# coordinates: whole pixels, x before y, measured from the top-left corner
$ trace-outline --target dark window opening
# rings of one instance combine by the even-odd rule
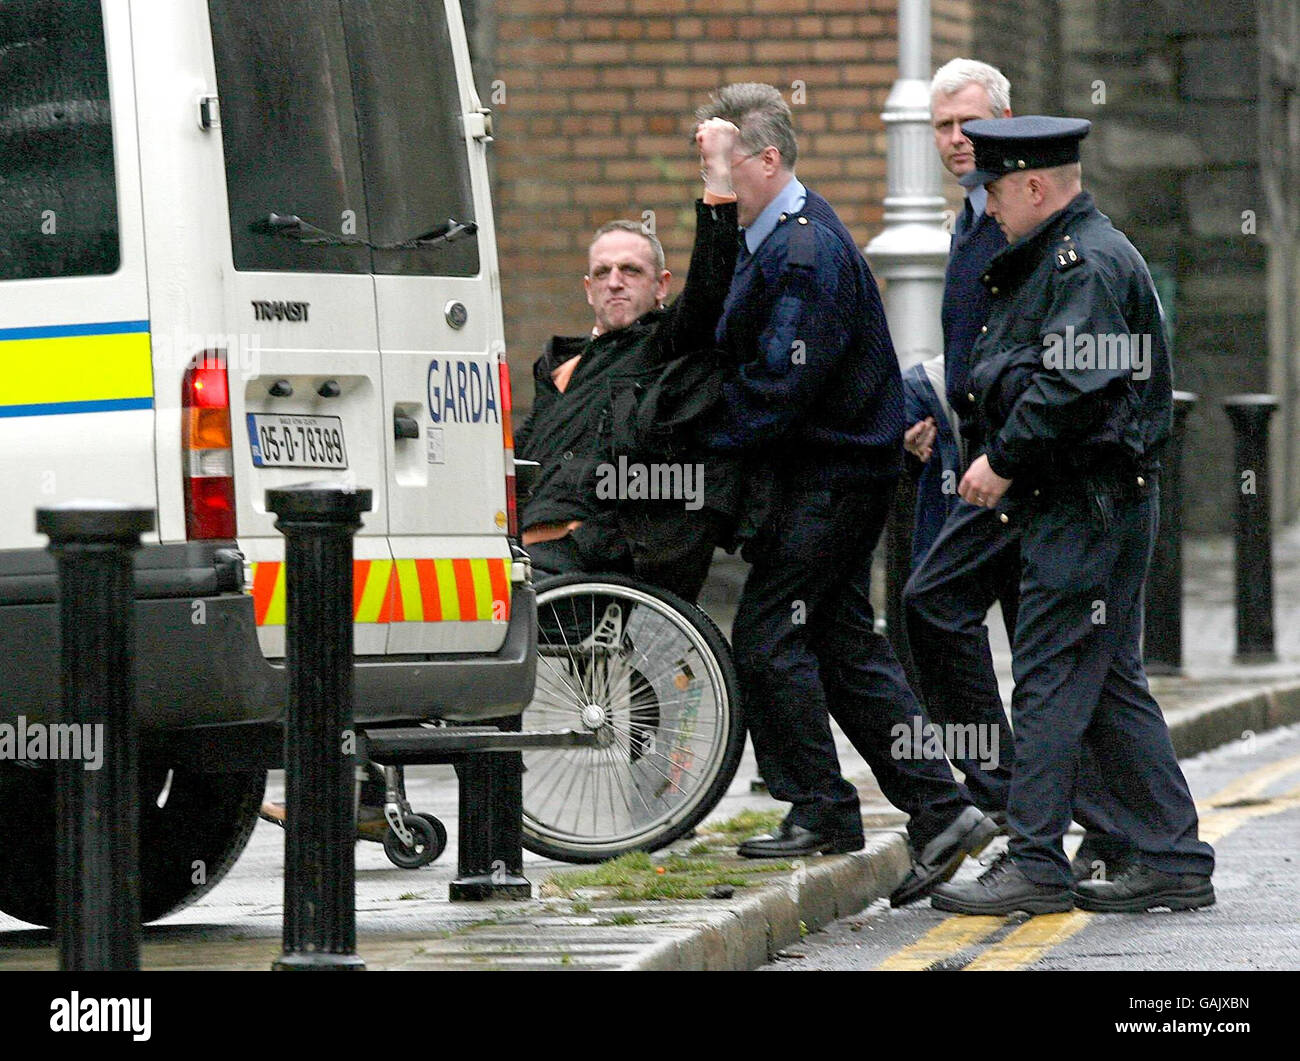
[[[100,0],[33,0],[23,4],[0,4],[0,280],[110,274],[118,270],[120,255],[112,129],[105,42]]]
[[[468,157],[460,116],[462,110],[443,4],[438,0],[326,0],[308,5],[299,0],[210,0],[235,265],[237,269],[456,275],[475,275],[479,269],[478,240],[471,236],[432,247],[377,251],[361,245],[308,244],[252,230],[268,213],[291,214],[328,233],[386,246],[415,238],[454,220],[474,221]]]
[[[468,157],[461,122],[462,109],[444,6],[435,0],[411,3],[394,0],[344,0],[343,7],[356,96],[364,176],[375,244],[390,244],[415,237],[453,218],[461,222],[474,220]],[[413,251],[376,251],[376,273],[474,275],[478,270],[478,246],[475,238],[463,238],[455,242]]]
[[[306,4],[299,0],[210,0],[210,9],[225,159],[234,265],[236,269],[361,273],[370,271],[370,256],[366,247],[306,244],[253,231],[252,226],[272,213],[293,214],[327,232],[369,237],[357,142],[354,105],[338,2]]]

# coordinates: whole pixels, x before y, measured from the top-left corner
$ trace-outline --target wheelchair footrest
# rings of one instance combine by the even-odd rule
[[[508,732],[491,727],[470,727],[452,726],[441,728],[410,727],[363,730],[367,755],[374,761],[391,765],[442,762],[465,754],[495,752],[515,752],[546,747],[598,747],[596,734],[590,731]]]

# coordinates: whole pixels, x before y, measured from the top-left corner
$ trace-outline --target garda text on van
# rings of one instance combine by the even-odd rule
[[[500,423],[500,412],[494,371],[482,362],[469,359],[432,359],[428,371],[428,404],[430,419],[435,423]]]

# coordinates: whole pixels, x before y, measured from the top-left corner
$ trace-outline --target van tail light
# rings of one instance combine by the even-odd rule
[[[503,351],[498,362],[503,439],[505,454],[505,487],[508,536],[517,538],[519,534],[513,442],[512,417],[512,401],[508,359]]]
[[[232,438],[228,379],[225,351],[209,350],[196,355],[185,372],[182,383],[182,444],[186,529],[187,539],[234,539],[236,533]]]

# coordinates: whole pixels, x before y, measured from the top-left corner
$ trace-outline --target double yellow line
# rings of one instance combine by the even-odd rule
[[[1200,817],[1199,838],[1214,844],[1250,820],[1300,807],[1300,787],[1274,798],[1262,798],[1262,793],[1276,781],[1300,770],[1300,755],[1264,767],[1236,779],[1198,807]],[[967,971],[1021,969],[1038,961],[1048,951],[1082,930],[1095,915],[1078,910],[1067,913],[1036,916],[985,947],[962,968]],[[877,967],[886,970],[924,970],[955,959],[964,952],[981,946],[1009,924],[1003,916],[950,916],[911,945],[898,950]]]

